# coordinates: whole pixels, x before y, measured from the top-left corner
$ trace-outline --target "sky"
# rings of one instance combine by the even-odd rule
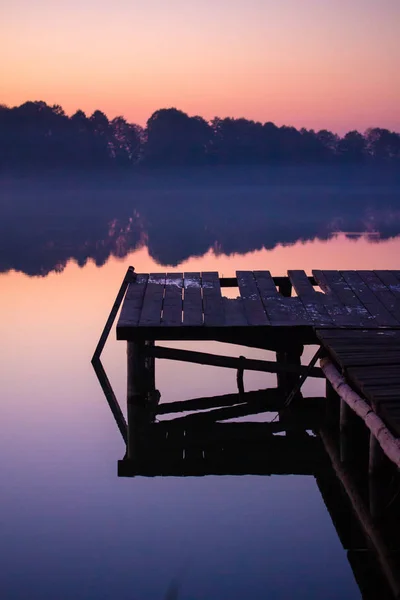
[[[340,133],[356,128],[362,131],[373,125],[400,131],[400,0],[221,0],[34,0],[0,0],[0,103],[12,106],[31,100],[43,100],[51,104],[61,104],[69,115],[79,108],[90,114],[98,107],[111,118],[121,114],[131,121],[143,125],[155,110],[173,106],[208,119],[218,116],[244,117],[256,120],[316,129],[327,128]]]

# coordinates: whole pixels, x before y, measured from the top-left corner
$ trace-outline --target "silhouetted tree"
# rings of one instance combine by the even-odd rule
[[[241,164],[258,163],[263,162],[263,124],[242,118],[238,119],[228,118],[222,119],[215,117],[211,123],[214,132],[213,141],[213,156],[214,162],[225,164]]]
[[[154,164],[187,165],[205,163],[210,143],[211,131],[210,127],[205,120],[200,117],[190,117],[185,113],[174,108],[157,110],[147,121],[147,142],[144,149],[144,161]]]
[[[400,159],[400,134],[385,129],[377,128],[372,128],[367,130],[365,134],[367,150],[372,157],[379,161],[386,160],[396,160]]]
[[[365,160],[366,156],[366,140],[362,134],[355,130],[354,130],[347,133],[343,138],[339,140],[337,149],[339,158],[346,162],[361,162]]]
[[[110,147],[111,155],[117,164],[122,166],[135,163],[139,159],[142,135],[142,129],[136,125],[130,124],[122,117],[120,116],[113,119],[110,124],[111,130],[111,134]]]
[[[146,131],[119,115],[111,121],[98,109],[89,117],[80,109],[69,118],[60,105],[49,106],[43,101],[30,101],[16,107],[0,106],[0,168],[36,169],[54,167],[90,168],[119,166],[129,167],[143,161],[148,164],[181,166],[186,165],[219,164],[241,165],[291,163],[329,163],[338,161],[344,163],[367,161],[390,162],[400,161],[400,134],[383,128],[370,128],[363,135],[357,131],[350,131],[341,138],[329,130],[324,129],[317,132],[303,128],[299,130],[291,126],[277,126],[270,122],[262,123],[242,118],[225,118],[215,117],[209,124],[200,116],[191,117],[177,108],[159,109],[148,119]]]

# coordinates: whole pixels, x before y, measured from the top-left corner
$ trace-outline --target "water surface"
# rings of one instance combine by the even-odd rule
[[[90,358],[125,271],[130,264],[142,272],[216,270],[229,277],[238,269],[269,269],[273,275],[284,275],[287,269],[340,268],[399,268],[400,194],[397,182],[325,182],[322,176],[318,184],[257,180],[235,182],[181,183],[111,184],[50,182],[4,181],[1,194],[0,283],[2,401],[0,405],[0,466],[2,475],[0,591],[6,599],[161,599],[177,585],[180,599],[304,598],[349,599],[361,597],[346,556],[313,477],[302,476],[117,479],[117,460],[125,454],[123,444],[90,364]],[[235,374],[229,370],[160,361],[157,365],[157,385],[165,402],[236,391]],[[118,398],[123,406],[126,382],[125,347],[111,336],[104,353],[104,364]],[[246,390],[276,385],[275,377],[267,374],[245,373]],[[219,344],[225,354],[265,357],[266,353]],[[306,382],[304,394],[321,395],[321,383]],[[178,346],[215,350],[216,344],[186,343]],[[306,350],[305,362],[313,349]]]

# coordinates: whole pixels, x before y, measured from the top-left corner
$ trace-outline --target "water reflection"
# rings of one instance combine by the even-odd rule
[[[219,252],[240,252],[318,236],[328,238],[333,231],[380,231],[381,238],[397,236],[398,184],[386,178],[339,183],[322,174],[302,182],[287,171],[283,174],[253,174],[251,181],[239,172],[212,182],[203,176],[182,176],[178,183],[165,174],[134,185],[129,181],[86,181],[56,179],[45,182],[0,180],[0,271],[15,269],[31,275],[50,274],[40,279],[13,272],[1,275],[2,353],[2,380],[0,468],[3,477],[1,554],[3,559],[0,587],[6,599],[46,598],[79,599],[160,600],[174,576],[183,573],[179,598],[308,598],[353,599],[359,597],[354,577],[320,493],[332,514],[350,562],[366,575],[373,570],[358,558],[370,556],[369,544],[355,537],[353,510],[336,494],[337,478],[317,479],[309,475],[278,476],[117,478],[116,460],[123,457],[124,444],[88,362],[128,263],[145,272],[161,270],[142,248],[135,261],[112,260],[144,245],[163,265],[213,249],[206,257],[184,268],[188,270],[223,270],[270,268],[277,275],[291,268],[361,268],[396,268],[396,244],[352,244],[350,253],[336,257],[337,243],[299,246],[232,259],[231,267]],[[212,368],[159,361],[157,385],[163,392],[163,403],[195,397],[236,392],[235,378],[223,369],[216,378]],[[103,362],[118,399],[126,393],[125,347],[110,337]],[[250,373],[246,377],[246,391],[272,386],[271,375]],[[105,266],[97,269],[91,262],[81,269],[71,262],[63,269],[70,257],[82,264],[89,259]],[[248,358],[265,359],[264,350],[251,352]],[[310,385],[306,395],[322,395]],[[214,350],[205,344],[197,348],[205,352]]]
[[[100,179],[77,181],[58,177],[46,182],[1,181],[0,271],[18,270],[31,275],[44,275],[52,271],[62,271],[69,260],[74,259],[82,267],[90,258],[98,265],[104,264],[111,256],[122,257],[146,245],[150,255],[158,264],[176,266],[191,257],[202,256],[211,249],[215,256],[238,254],[314,239],[327,240],[340,230],[350,237],[366,235],[372,243],[398,236],[400,232],[400,179],[392,173],[339,170],[324,171],[303,169],[302,171],[281,170],[276,172],[254,171],[240,174],[217,172],[190,175],[152,174],[123,181]]]

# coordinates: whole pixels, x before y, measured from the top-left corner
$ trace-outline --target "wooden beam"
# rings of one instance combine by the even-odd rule
[[[226,406],[233,406],[238,404],[247,403],[249,404],[263,402],[268,406],[268,410],[275,411],[281,407],[284,401],[282,394],[275,388],[250,391],[244,393],[243,397],[237,393],[221,395],[213,397],[205,397],[167,403],[161,403],[158,407],[157,414],[166,414],[215,408]]]
[[[94,353],[92,359],[92,363],[97,359],[99,359],[109,335],[112,326],[122,301],[125,295],[128,285],[136,280],[136,275],[134,271],[134,267],[129,266],[126,273],[119,290],[113,305]]]
[[[314,367],[309,370],[306,366],[301,366],[287,363],[281,364],[276,362],[216,355],[200,352],[191,351],[160,346],[146,347],[144,351],[146,355],[158,358],[201,364],[219,367],[250,370],[273,373],[290,373],[300,375],[306,373],[311,377],[323,378],[324,376],[320,368]]]
[[[100,359],[97,357],[93,357],[92,361],[92,365],[105,396],[110,409],[113,415],[124,442],[127,443],[127,424],[117,399],[115,395]]]

